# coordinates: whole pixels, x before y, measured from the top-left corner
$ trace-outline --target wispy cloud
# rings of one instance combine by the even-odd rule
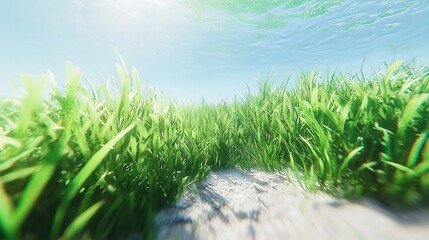
[[[73,3],[79,6],[80,7],[84,7],[84,5],[82,1],[78,0],[73,0]]]
[[[131,11],[127,9],[122,5],[113,0],[109,0],[107,1],[110,6],[123,13],[131,17],[136,18],[137,16],[131,12]]]
[[[160,6],[165,6],[167,5],[167,1],[165,0],[146,0],[147,3]]]

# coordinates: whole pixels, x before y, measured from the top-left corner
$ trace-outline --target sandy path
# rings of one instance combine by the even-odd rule
[[[187,189],[184,195],[173,208],[163,210],[156,217],[155,224],[159,229],[158,239],[268,239],[272,240],[281,239],[429,239],[429,209],[405,213],[391,212],[373,203],[366,201],[355,203],[343,200],[339,200],[322,193],[308,193],[295,181],[288,179],[287,174],[273,173],[267,173],[259,171],[243,171],[238,168],[224,171],[211,173],[205,181],[197,184],[197,189]]]

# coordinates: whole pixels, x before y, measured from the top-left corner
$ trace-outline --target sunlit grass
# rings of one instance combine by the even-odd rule
[[[27,93],[22,99],[0,99],[0,217],[1,237],[8,239],[35,238],[66,239],[91,236],[96,239],[124,236],[134,231],[149,237],[153,215],[160,209],[173,202],[189,184],[206,176],[210,170],[237,166],[270,170],[280,170],[289,167],[302,174],[304,182],[336,195],[350,197],[372,197],[390,205],[409,206],[429,203],[429,73],[423,69],[404,65],[399,61],[389,66],[384,74],[378,73],[368,78],[356,76],[352,77],[339,73],[323,76],[314,71],[304,75],[296,87],[275,86],[267,81],[261,84],[258,94],[245,96],[230,103],[181,106],[163,101],[154,91],[143,89],[136,71],[129,73],[123,65],[117,65],[120,86],[116,88],[106,85],[85,86],[80,82],[81,74],[75,66],[67,65],[68,84],[64,92],[54,87],[49,98],[44,100],[45,83],[50,81],[48,75],[37,81],[24,77]]]

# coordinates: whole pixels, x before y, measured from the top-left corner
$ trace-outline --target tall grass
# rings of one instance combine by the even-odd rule
[[[71,64],[67,64],[67,86],[63,92],[54,86],[48,99],[44,99],[44,83],[49,82],[49,76],[45,76],[38,82],[24,76],[27,94],[20,99],[0,99],[0,221],[1,237],[8,239],[34,238],[63,239],[92,237],[97,239],[127,236],[130,232],[137,231],[148,237],[151,232],[151,220],[158,210],[173,202],[188,185],[205,177],[210,170],[235,166],[260,168],[273,171],[289,167],[302,174],[309,183],[333,194],[348,197],[372,197],[391,205],[410,206],[429,203],[429,74],[427,70],[395,62],[383,73],[377,73],[370,77],[349,77],[341,73],[323,76],[314,71],[303,75],[297,87],[275,86],[268,81],[261,83],[258,94],[215,105],[181,106],[165,101],[152,90],[143,89],[136,70],[130,72],[122,65],[117,65],[120,86],[81,84],[81,72]]]

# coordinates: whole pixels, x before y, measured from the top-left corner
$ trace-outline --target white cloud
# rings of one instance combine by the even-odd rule
[[[73,0],[73,3],[79,6],[80,7],[84,7],[84,5],[82,1],[78,0]]]

